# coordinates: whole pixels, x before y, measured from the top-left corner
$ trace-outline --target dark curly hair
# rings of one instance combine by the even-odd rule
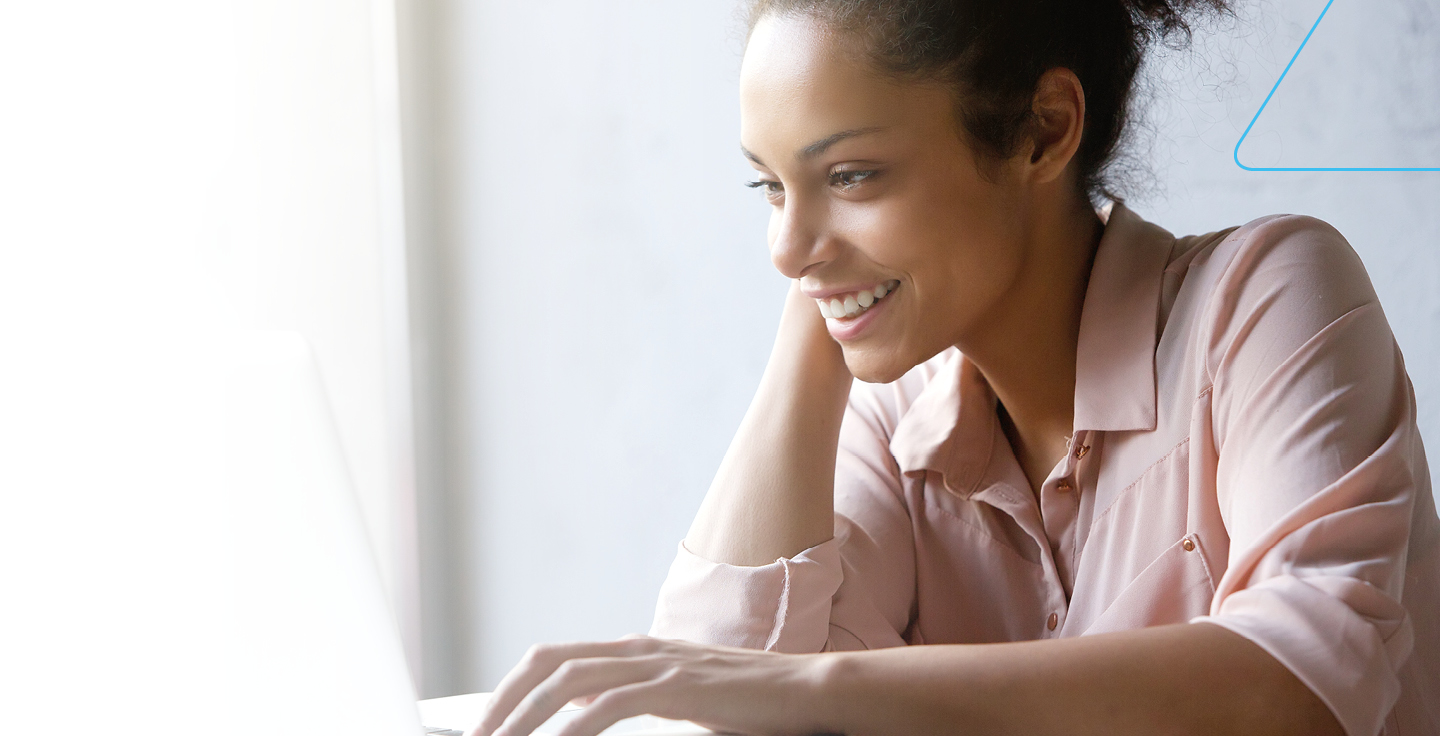
[[[1030,134],[1033,119],[1032,102],[1040,77],[1049,69],[1063,67],[1075,72],[1084,90],[1086,105],[1085,129],[1076,157],[1082,194],[1120,200],[1107,177],[1125,132],[1138,69],[1149,45],[1161,37],[1189,40],[1191,13],[1230,13],[1226,0],[921,0],[749,0],[748,28],[767,15],[807,15],[861,41],[877,69],[895,77],[940,79],[956,89],[958,117],[982,161],[996,161],[1010,157]]]

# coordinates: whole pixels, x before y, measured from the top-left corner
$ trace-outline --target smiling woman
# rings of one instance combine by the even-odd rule
[[[1122,140],[1130,87],[1145,45],[1156,36],[1182,31],[1193,2],[758,1],[741,72],[742,148],[773,211],[768,235],[773,265],[793,282],[765,376],[660,593],[652,638],[536,647],[502,682],[476,734],[524,735],[571,699],[590,704],[563,733],[594,734],[619,718],[647,712],[743,733],[1440,733],[1440,533],[1404,363],[1361,263],[1337,231],[1310,217],[1270,217],[1206,235],[1175,238],[1108,196],[1107,168]]]

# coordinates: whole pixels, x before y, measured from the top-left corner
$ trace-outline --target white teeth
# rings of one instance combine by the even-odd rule
[[[821,299],[816,300],[819,309],[824,319],[841,319],[853,317],[864,311],[893,291],[898,288],[900,282],[893,280],[877,286],[872,290],[862,291],[845,296],[842,302],[841,298]]]

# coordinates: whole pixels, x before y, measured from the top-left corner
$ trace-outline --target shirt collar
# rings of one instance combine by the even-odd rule
[[[1077,350],[1075,429],[1108,431],[1151,430],[1156,427],[1156,375],[1154,362],[1163,274],[1175,241],[1172,234],[1140,218],[1121,204],[1100,212],[1105,228],[1095,256],[1082,310]],[[941,354],[933,376],[899,422],[889,446],[904,474],[929,470],[943,473],[947,489],[965,498],[976,491],[993,457],[996,432],[996,398],[978,369],[953,348]]]
[[[943,474],[946,487],[965,498],[974,492],[988,467],[994,448],[996,413],[996,398],[980,371],[957,350],[951,347],[943,353],[936,372],[900,420],[890,442],[890,449],[902,472],[909,474],[930,470]]]
[[[1159,315],[1164,271],[1175,243],[1173,234],[1144,220],[1119,203],[1108,213],[1105,230],[1097,249],[1083,306],[1078,336],[1074,429],[1107,431],[1152,430],[1156,427],[1156,379],[1155,354],[1159,333]]]

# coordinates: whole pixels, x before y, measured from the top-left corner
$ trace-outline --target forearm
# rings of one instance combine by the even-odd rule
[[[840,425],[851,380],[837,345],[828,335],[813,302],[791,289],[773,352],[754,399],[720,467],[686,539],[686,548],[707,559],[734,565],[757,566],[797,554],[832,537],[834,469]]]
[[[1205,734],[1342,734],[1330,710],[1288,670],[1257,645],[1223,628],[1205,623],[1179,625],[1052,641],[981,645],[924,646],[830,655],[814,660],[822,672],[813,706],[824,729],[856,736],[871,734],[1133,734]]]

